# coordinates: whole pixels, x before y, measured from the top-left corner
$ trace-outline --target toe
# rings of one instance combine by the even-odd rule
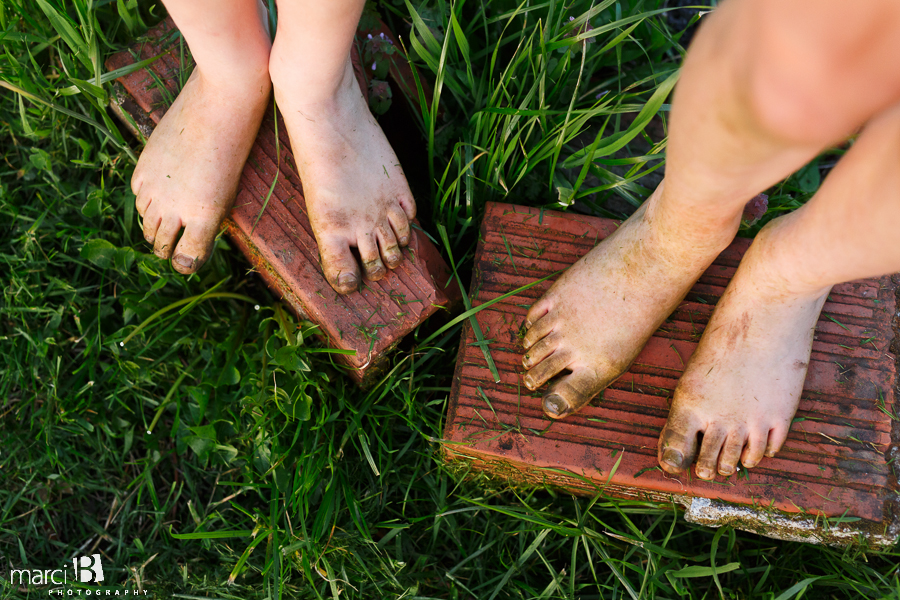
[[[752,468],[758,465],[764,454],[766,449],[768,437],[768,433],[765,429],[759,428],[755,428],[749,432],[747,443],[741,456],[741,461],[744,466],[748,468]]]
[[[177,217],[166,217],[162,219],[154,239],[154,253],[160,258],[167,260],[171,257],[178,234],[181,228],[181,220]]]
[[[408,245],[411,237],[410,222],[405,212],[398,208],[388,210],[388,220],[396,238],[400,246],[404,247]]]
[[[527,388],[533,391],[537,389],[568,366],[572,362],[570,357],[566,352],[557,351],[545,359],[539,364],[532,369],[523,377],[523,381]]]
[[[377,281],[381,279],[385,276],[386,272],[385,266],[381,259],[376,241],[376,237],[371,231],[358,237],[357,244],[364,272],[366,278],[372,281]]]
[[[781,449],[786,439],[788,431],[788,427],[780,425],[769,430],[765,456],[770,457],[774,457]]]
[[[358,264],[350,250],[350,246],[345,237],[323,235],[319,241],[319,250],[324,276],[335,291],[341,294],[347,294],[359,290],[360,277]]]
[[[525,328],[529,330],[551,310],[551,302],[544,296],[534,303],[526,315],[525,324]]]
[[[718,471],[720,475],[727,477],[736,472],[737,468],[737,464],[743,451],[746,440],[746,435],[743,430],[731,432],[726,439],[719,458],[718,465]]]
[[[149,194],[144,194],[136,193],[135,203],[135,207],[138,213],[143,217],[145,216],[149,207],[151,203],[151,199]]]
[[[139,194],[142,184],[143,179],[142,174],[141,164],[140,160],[133,173],[131,180],[131,187],[132,191],[136,196]]]
[[[689,413],[680,412],[674,406],[659,437],[658,456],[659,464],[667,472],[673,474],[680,474],[691,465],[697,450],[697,438],[700,427],[699,422]]]
[[[406,215],[409,221],[412,221],[416,215],[416,204],[411,193],[408,191],[398,198],[398,202],[403,211]]]
[[[217,231],[216,223],[192,223],[186,225],[183,233],[174,250],[172,261],[174,270],[184,274],[189,274],[195,272],[203,265],[210,255]]]
[[[591,369],[582,368],[576,370],[554,383],[542,401],[543,410],[550,418],[560,418],[577,411],[593,399],[605,386],[604,379]]]
[[[527,330],[523,339],[523,345],[526,350],[530,348],[553,331],[554,321],[548,314],[543,317],[529,327],[526,324]]]
[[[523,356],[522,362],[524,369],[531,369],[555,351],[558,345],[559,341],[556,336],[549,335],[532,346]]]
[[[699,479],[710,480],[714,479],[716,472],[720,454],[727,435],[727,431],[721,427],[713,426],[709,426],[703,434],[703,439],[695,468],[695,472]]]
[[[150,209],[144,216],[142,221],[143,225],[143,232],[145,240],[150,244],[154,244],[156,236],[162,220],[156,211]]]
[[[381,256],[385,265],[392,270],[398,267],[401,263],[403,259],[403,255],[400,250],[397,239],[391,226],[389,223],[385,223],[376,229],[376,235],[381,252]]]

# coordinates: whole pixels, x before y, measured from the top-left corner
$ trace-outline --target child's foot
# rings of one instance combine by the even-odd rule
[[[194,273],[208,259],[220,226],[232,206],[243,167],[259,128],[268,101],[270,84],[264,68],[256,80],[235,76],[234,80],[220,84],[209,81],[196,69],[153,133],[141,155],[132,179],[132,188],[136,196],[136,208],[143,218],[144,236],[154,247],[154,253],[162,259],[172,258],[173,268],[184,274]]]
[[[283,60],[277,55],[286,50],[276,42],[271,62],[276,100],[284,118],[303,185],[307,210],[316,240],[325,277],[338,293],[349,293],[358,289],[361,281],[359,265],[350,248],[357,247],[366,279],[379,280],[387,273],[386,268],[394,269],[404,260],[400,248],[410,241],[410,221],[415,217],[415,204],[397,157],[377,122],[372,115],[360,90],[348,57],[344,74],[335,93],[323,96],[320,90],[303,80],[303,69],[300,65],[291,71],[288,66],[297,64],[297,59]]]
[[[755,467],[764,456],[774,456],[784,443],[799,401],[808,365],[816,322],[830,288],[798,291],[796,282],[780,274],[768,242],[785,223],[783,217],[764,228],[744,257],[733,279],[722,296],[678,385],[667,422],[660,436],[658,454],[660,465],[669,473],[678,474],[689,468],[697,455],[695,473],[702,479],[714,479],[716,472],[726,477],[736,472],[739,459],[745,467]]]
[[[694,283],[733,236],[736,224],[711,229],[705,233],[698,227],[687,225],[677,211],[664,218],[660,207],[661,185],[650,199],[612,235],[573,265],[529,311],[526,318],[523,365],[528,371],[524,378],[525,385],[533,391],[564,370],[572,371],[553,385],[543,399],[544,412],[550,417],[559,418],[576,411],[626,371],[652,334],[676,307]]]

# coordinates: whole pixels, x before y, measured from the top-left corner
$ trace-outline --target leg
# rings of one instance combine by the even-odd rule
[[[263,10],[256,0],[167,0],[166,6],[187,41],[196,63],[193,73],[151,137],[142,153],[132,179],[138,212],[143,218],[145,239],[154,244],[154,252],[163,259],[173,258],[174,269],[186,274],[196,271],[209,256],[220,225],[232,206],[241,171],[259,128],[271,90],[267,70],[270,46]]]
[[[278,29],[271,56],[270,67],[276,100],[284,117],[299,172],[304,183],[306,205],[319,250],[325,277],[336,291],[348,294],[360,285],[360,270],[350,248],[358,248],[367,279],[378,280],[403,260],[400,246],[406,246],[410,237],[410,221],[415,215],[415,205],[399,162],[377,122],[371,114],[355,79],[350,60],[350,49],[364,2],[360,0],[280,0]]]
[[[735,235],[745,201],[791,173],[833,142],[853,132],[875,112],[891,104],[900,89],[900,76],[885,67],[900,41],[900,36],[883,23],[899,13],[891,1],[879,0],[849,17],[836,0],[802,0],[785,7],[776,0],[731,0],[716,10],[700,30],[686,59],[674,97],[665,181],[644,205],[611,236],[566,272],[526,315],[525,385],[534,390],[565,369],[572,373],[558,380],[544,396],[544,412],[557,418],[579,409],[626,370],[647,340],[683,298],[694,282]],[[848,83],[866,88],[865,98],[854,103],[846,99]],[[846,58],[863,56],[877,66]],[[807,25],[810,19],[817,20],[817,29]],[[797,73],[811,73],[816,76],[798,77]]]
[[[802,208],[770,223],[760,232],[721,299],[675,393],[673,405],[659,444],[659,462],[669,472],[678,473],[689,467],[697,451],[698,432],[704,434],[695,470],[699,478],[712,479],[716,472],[726,476],[735,472],[739,458],[746,467],[756,466],[764,455],[773,457],[785,441],[802,390],[818,315],[833,283],[900,271],[900,248],[889,242],[896,238],[896,224],[900,218],[900,175],[896,167],[900,154],[900,104],[872,120],[811,201]]]

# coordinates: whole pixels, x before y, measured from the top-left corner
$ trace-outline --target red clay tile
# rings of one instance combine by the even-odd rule
[[[834,287],[819,322],[802,399],[786,444],[776,458],[765,458],[757,468],[711,482],[665,474],[656,464],[656,445],[676,383],[718,299],[750,241],[739,238],[717,259],[651,340],[626,374],[578,414],[553,423],[542,414],[540,399],[545,390],[530,392],[521,383],[521,346],[518,332],[529,306],[551,286],[553,278],[492,305],[476,315],[500,374],[500,383],[495,383],[471,327],[466,326],[461,343],[444,437],[445,458],[469,461],[473,466],[513,480],[558,486],[577,493],[603,492],[612,496],[678,502],[687,508],[686,519],[714,526],[727,524],[777,538],[839,544],[858,542],[887,547],[900,537],[900,489],[891,460],[899,456],[900,422],[887,414],[898,415],[896,355],[890,351],[896,328],[898,276],[845,283]],[[483,222],[472,286],[475,307],[568,266],[615,229],[615,221],[491,202]],[[845,520],[826,523],[822,516]]]
[[[274,291],[301,317],[318,324],[331,347],[355,351],[355,355],[334,355],[349,368],[348,372],[364,386],[374,381],[386,363],[386,355],[401,339],[441,307],[448,307],[461,299],[458,287],[451,283],[449,269],[429,239],[414,229],[409,247],[404,252],[409,259],[379,282],[366,282],[361,291],[343,297],[332,290],[324,278],[318,260],[318,248],[309,223],[301,185],[281,116],[276,117],[281,136],[277,136],[271,106],[245,166],[232,214],[224,226],[228,235]],[[118,80],[123,89],[118,89],[112,106],[135,133],[148,138],[154,125],[162,118],[169,98],[173,98],[179,89],[181,41],[173,22],[167,19],[147,33],[148,40],[109,58],[106,68],[113,70],[162,54],[161,60]],[[396,61],[390,72],[403,88],[412,85],[410,66]],[[355,71],[364,93],[368,86],[354,46],[353,53]],[[278,179],[267,205],[263,207],[277,173]],[[391,33],[382,25],[373,32]]]

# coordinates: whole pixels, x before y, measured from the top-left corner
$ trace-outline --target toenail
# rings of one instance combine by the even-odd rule
[[[182,254],[178,254],[173,258],[173,262],[179,266],[186,269],[190,269],[194,266],[195,259]]]
[[[684,458],[681,452],[673,448],[666,448],[663,454],[663,462],[676,469],[682,469]]]
[[[526,330],[531,328],[533,324],[530,320],[526,319],[524,326]]]
[[[343,273],[338,278],[338,287],[342,289],[357,289],[359,284],[357,277],[351,273]]]
[[[526,354],[523,358],[522,363],[524,367],[524,368],[529,369],[531,368],[531,363],[530,356]]]
[[[712,473],[709,469],[701,468],[697,470],[697,476],[703,479],[708,479],[712,478]]]
[[[399,243],[401,246],[405,246],[408,244],[409,240],[409,238],[405,236],[399,239]]]
[[[765,453],[765,455],[766,457],[773,458],[775,457],[776,453],[775,451],[769,451]]]
[[[752,468],[756,466],[758,463],[750,461],[751,462],[744,462],[742,463],[744,467],[748,468]]]
[[[529,390],[534,390],[536,387],[535,383],[533,379],[530,374],[526,374],[523,380],[526,386]]]
[[[720,467],[719,472],[719,473],[724,476],[728,476],[732,474],[734,472],[734,468],[729,465],[727,465]]]
[[[543,410],[549,415],[555,418],[560,418],[565,416],[571,412],[570,406],[568,404],[562,397],[556,394],[552,394],[544,398],[543,403]]]

